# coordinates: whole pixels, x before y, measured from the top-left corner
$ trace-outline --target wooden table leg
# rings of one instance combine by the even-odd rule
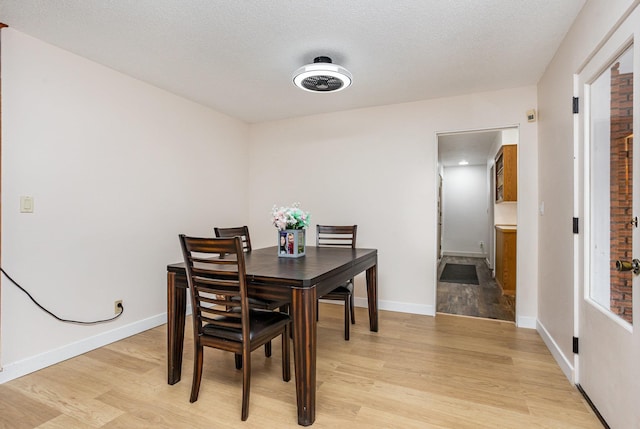
[[[293,318],[293,323],[295,375],[298,416],[298,425],[308,426],[314,423],[315,419],[316,377],[316,353],[317,339],[316,310],[317,291],[315,287],[309,288],[292,288],[292,295],[291,314]]]
[[[181,377],[181,372],[185,323],[186,301],[186,288],[176,286],[176,273],[167,272],[167,307],[168,351],[167,359],[168,369],[168,384],[172,385],[180,381]]]
[[[373,265],[372,267],[366,270],[366,280],[367,286],[368,306],[370,327],[370,331],[377,332],[378,330],[378,311],[377,282],[377,265]]]

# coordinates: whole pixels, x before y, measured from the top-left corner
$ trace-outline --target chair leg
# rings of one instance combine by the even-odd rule
[[[345,311],[344,318],[345,329],[344,336],[346,341],[348,341],[350,336],[350,306],[349,297],[348,295],[345,299],[344,306]]]
[[[200,387],[201,383],[203,364],[203,348],[201,345],[196,347],[194,358],[194,367],[193,372],[192,387],[190,399],[190,403],[197,401]]]
[[[242,369],[243,365],[242,356],[241,354],[236,354],[234,355],[235,359],[235,366],[237,370],[238,370]]]
[[[283,381],[287,382],[291,380],[290,365],[290,336],[289,332],[291,328],[291,324],[288,324],[285,328],[282,337],[282,371]]]
[[[355,324],[354,304],[354,296],[352,293],[350,296],[350,304],[351,322],[353,324]]]
[[[248,417],[249,407],[250,383],[251,371],[251,353],[249,352],[242,353],[243,375],[242,414],[241,418],[243,422],[246,421]]]
[[[283,312],[287,314],[290,314],[290,305],[288,304],[283,305],[285,306],[280,307],[279,311]],[[293,339],[293,321],[291,321],[289,325],[289,335],[290,339]],[[317,312],[318,308],[317,306],[316,310],[316,314],[318,314]],[[316,305],[318,305],[317,302]]]
[[[279,313],[280,312],[284,312],[283,313],[289,314],[289,305],[287,304],[285,304],[278,308]]]
[[[264,347],[265,355],[268,358],[272,356],[272,344],[270,340],[269,342],[265,343]]]

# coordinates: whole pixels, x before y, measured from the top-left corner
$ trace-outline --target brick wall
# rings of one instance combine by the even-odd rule
[[[633,257],[632,240],[632,226],[630,222],[634,216],[633,211],[632,190],[633,158],[633,142],[630,136],[633,132],[633,111],[632,107],[633,99],[633,73],[619,74],[619,62],[611,68],[611,141],[610,163],[611,209],[610,213],[611,225],[611,287],[610,301],[611,311],[632,324],[632,272],[618,272],[615,268],[615,260],[622,260],[631,261]]]

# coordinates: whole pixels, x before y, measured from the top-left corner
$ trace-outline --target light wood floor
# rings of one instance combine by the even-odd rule
[[[321,303],[318,339],[316,428],[510,428],[598,428],[602,427],[573,385],[566,379],[535,330],[515,328],[512,323],[447,315],[432,317],[380,311],[380,333],[369,333],[366,309],[356,308],[357,323],[352,329],[350,342],[342,340],[342,306]],[[15,380],[0,385],[0,428],[20,429],[25,428],[128,428],[297,428],[294,382],[284,383],[281,378],[280,346],[275,342],[273,358],[266,359],[262,350],[254,351],[249,420],[240,421],[241,375],[234,368],[233,355],[215,350],[206,350],[203,380],[199,401],[189,404],[193,352],[191,339],[186,342],[182,381],[171,387],[166,382],[166,326],[161,326]]]

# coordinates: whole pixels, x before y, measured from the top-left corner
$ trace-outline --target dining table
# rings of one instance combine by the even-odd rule
[[[312,425],[315,421],[316,399],[317,299],[360,273],[365,273],[370,331],[378,332],[377,275],[377,249],[355,248],[321,247],[306,246],[305,255],[297,258],[278,257],[278,246],[251,250],[244,254],[249,297],[288,304],[292,323],[292,328],[298,424],[304,426]],[[172,385],[180,381],[184,338],[187,292],[188,286],[184,261],[167,265],[167,311],[168,383]]]

